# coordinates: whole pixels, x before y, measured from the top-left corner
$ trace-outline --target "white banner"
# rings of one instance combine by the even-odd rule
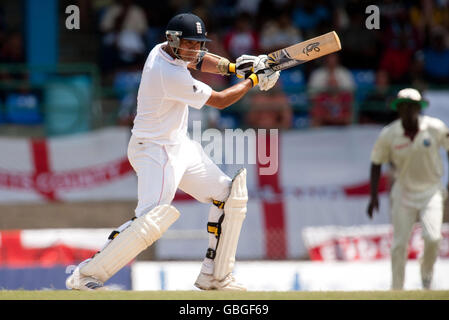
[[[279,262],[267,261],[241,262],[237,261],[234,274],[237,280],[247,286],[249,291],[358,291],[389,290],[391,283],[391,273],[390,262],[386,260],[371,262],[293,262],[289,261]],[[132,267],[132,290],[197,290],[193,285],[200,270],[201,262],[135,262]],[[439,259],[435,264],[433,284],[433,290],[449,290],[449,259]],[[404,289],[406,290],[417,290],[422,289],[418,261],[414,260],[407,262]]]
[[[318,261],[369,261],[390,258],[390,252],[393,235],[393,230],[392,225],[362,225],[349,227],[337,226],[307,227],[303,229],[302,233],[305,245],[308,250],[310,259]],[[418,259],[423,255],[424,242],[422,238],[422,229],[417,223],[412,231],[408,245],[408,259]],[[443,258],[449,258],[449,224],[445,223],[442,226],[442,239],[440,243],[439,256]]]

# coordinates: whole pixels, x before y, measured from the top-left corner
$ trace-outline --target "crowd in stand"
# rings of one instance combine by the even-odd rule
[[[193,12],[204,20],[208,30],[208,35],[213,41],[207,45],[211,52],[234,60],[242,54],[262,54],[335,30],[340,37],[343,51],[282,72],[278,89],[250,101],[245,120],[247,124],[257,125],[260,117],[253,114],[263,109],[279,121],[258,124],[287,128],[292,127],[328,125],[345,125],[354,121],[384,123],[391,121],[395,116],[387,107],[388,99],[395,94],[396,86],[413,86],[423,91],[433,85],[449,85],[449,0],[430,0],[402,1],[384,0],[375,2],[379,13],[379,29],[369,29],[365,22],[371,13],[365,10],[372,2],[361,0],[316,1],[298,0],[174,0],[162,1],[126,0],[101,0],[83,1],[83,8],[89,7],[95,17],[91,23],[97,33],[101,49],[96,61],[100,67],[105,79],[112,79],[110,84],[125,93],[121,94],[123,117],[129,116],[134,104],[128,89],[135,90],[138,84],[138,76],[149,50],[156,44],[165,40],[164,33],[167,21],[174,15],[181,12]],[[24,60],[17,51],[21,45],[21,38],[14,33],[7,35],[0,31],[0,62],[20,62]],[[237,79],[205,74],[194,75],[218,90],[233,83]],[[277,101],[283,93],[282,107],[277,108],[275,103],[265,103],[271,100]],[[307,121],[300,121],[306,109]]]
[[[11,73],[0,67],[0,125],[6,122],[26,124],[34,124],[42,122],[42,113],[39,107],[39,101],[42,97],[40,92],[30,87],[27,80],[29,76],[27,73]],[[19,29],[9,28],[6,22],[5,13],[0,6],[0,63],[8,65],[11,64],[22,64],[26,63],[24,38],[23,34]],[[24,109],[32,112],[16,112]]]
[[[214,40],[209,46],[209,50],[233,60],[242,54],[262,54],[335,30],[340,36],[343,47],[341,52],[282,73],[296,72],[301,79],[296,88],[263,94],[249,102],[250,108],[247,113],[247,124],[264,126],[269,125],[287,128],[295,125],[295,114],[302,109],[293,99],[300,92],[306,92],[308,98],[302,100],[308,107],[308,125],[345,125],[354,121],[354,108],[358,107],[358,122],[390,122],[396,115],[387,108],[388,101],[395,93],[395,86],[409,85],[424,90],[432,85],[449,84],[449,1],[434,0],[402,1],[383,0],[376,3],[379,9],[379,29],[368,29],[365,22],[370,13],[365,11],[370,4],[366,1],[342,0],[334,2],[297,0],[260,0],[190,1],[174,0],[167,3],[150,5],[145,1],[121,0],[100,9],[99,24],[105,50],[101,60],[105,70],[139,69],[148,51],[157,43],[163,41],[166,21],[176,13],[190,11],[200,16],[206,23],[210,37]],[[216,87],[223,87],[232,83],[234,79],[227,80],[217,76],[196,74],[200,79]],[[285,112],[285,102],[281,107],[265,102],[276,99],[280,92],[285,94],[291,112]],[[268,109],[277,121],[255,121],[260,118],[261,109]],[[286,75],[281,83],[285,83],[291,77]]]

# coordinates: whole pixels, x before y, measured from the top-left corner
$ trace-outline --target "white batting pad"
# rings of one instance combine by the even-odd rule
[[[216,251],[216,256],[214,260],[214,278],[221,280],[225,278],[234,269],[235,257],[242,224],[246,216],[247,209],[248,193],[246,183],[246,169],[241,169],[236,175],[233,180],[229,197],[225,202],[224,211],[225,216],[221,226],[221,233]]]
[[[159,239],[166,230],[179,218],[180,214],[176,208],[170,205],[162,205],[154,208],[149,212],[141,216],[132,222],[129,227],[118,234],[106,247],[84,266],[80,268],[80,273],[87,276],[91,276],[103,282],[107,281],[111,277],[133,259],[142,251],[148,247],[154,242]]]

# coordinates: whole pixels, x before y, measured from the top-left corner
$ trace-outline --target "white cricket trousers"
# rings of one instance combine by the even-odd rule
[[[442,191],[437,191],[422,208],[416,208],[404,205],[400,199],[393,199],[391,208],[393,228],[393,242],[391,250],[392,289],[397,290],[403,290],[405,273],[405,267],[407,259],[408,245],[409,240],[415,222],[419,219],[421,223],[422,235],[424,242],[424,251],[420,263],[422,281],[431,281],[433,272],[433,268],[439,252],[439,245],[441,238],[441,230],[443,219],[443,208],[444,196]]]
[[[202,203],[212,203],[212,200],[225,201],[230,193],[231,179],[220,170],[204,152],[200,144],[190,139],[186,136],[176,145],[159,145],[149,140],[137,138],[133,135],[130,140],[128,147],[128,158],[137,175],[138,181],[138,203],[135,212],[137,217],[148,212],[156,206],[171,203],[178,187],[183,191]]]

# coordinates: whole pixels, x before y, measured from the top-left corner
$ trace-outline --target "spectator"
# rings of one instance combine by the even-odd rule
[[[395,96],[395,90],[391,87],[388,74],[385,70],[379,69],[376,73],[376,79],[375,88],[369,92],[364,100],[362,101],[360,106],[359,123],[363,124],[368,123],[376,123],[385,125],[393,121],[397,118],[397,112],[393,111],[389,106],[389,104]]]
[[[309,90],[312,94],[321,92],[334,90],[341,91],[353,91],[355,87],[354,79],[348,69],[339,64],[339,56],[336,54],[332,54],[324,57],[324,66],[313,71],[310,77],[308,87]]]
[[[302,41],[302,37],[301,33],[298,28],[293,25],[289,12],[283,11],[274,19],[269,20],[262,28],[260,42],[262,52],[271,52],[288,46]]]
[[[23,37],[21,33],[17,31],[12,31],[14,32],[4,34],[4,41],[0,43],[0,63],[12,64],[15,63],[26,63],[25,54],[24,50]],[[9,73],[9,70],[3,69],[5,70],[0,70],[0,81],[7,81],[12,79],[17,80],[22,80],[23,74],[19,73]]]
[[[448,28],[449,26],[449,3],[445,1],[420,0],[411,5],[409,10],[409,14],[410,22],[418,29],[422,32],[429,27],[433,27],[439,25]]]
[[[261,0],[237,0],[235,4],[235,8],[238,14],[239,13],[243,13],[241,12],[247,13],[254,17],[255,16],[257,15],[259,7]]]
[[[432,0],[420,0],[411,5],[409,9],[409,20],[411,24],[418,32],[420,39],[424,39],[425,37],[426,30],[428,26],[432,25],[432,13],[433,7]]]
[[[338,3],[337,2],[333,10],[333,15],[332,22],[336,31],[339,32],[346,29],[350,26],[350,17],[348,11],[347,13],[346,3],[342,2]]]
[[[390,0],[382,0],[378,5],[380,14],[385,23],[388,24],[398,19],[398,17],[407,13],[406,5],[400,1]]]
[[[396,8],[399,10],[395,13],[394,18],[385,21],[381,21],[382,28],[381,26],[382,45],[386,48],[395,47],[399,47],[402,42],[406,41],[406,47],[412,50],[416,50],[423,46],[423,42],[422,35],[420,35],[419,30],[413,26],[410,22],[408,17],[408,13],[401,5],[397,6],[397,4],[392,4],[392,8]],[[381,13],[382,16],[382,10]]]
[[[236,58],[244,54],[255,55],[259,55],[259,37],[257,32],[253,28],[251,24],[252,15],[245,13],[241,13],[236,19],[233,28],[225,34],[224,39],[224,46],[231,60],[235,61]]]
[[[314,31],[321,23],[331,19],[330,13],[326,6],[322,4],[317,1],[311,1],[303,0],[301,1],[297,1],[297,3],[293,10],[293,21],[294,25],[304,32],[307,38],[315,36]]]
[[[272,19],[276,17],[281,14],[284,10],[289,14],[290,18],[292,13],[290,0],[261,0],[258,5],[258,9],[256,13],[256,21],[257,25],[263,26],[267,21]]]
[[[413,54],[413,50],[408,47],[407,42],[408,37],[405,33],[401,33],[398,45],[393,44],[384,51],[380,63],[380,68],[387,72],[392,82],[398,84],[406,84],[410,83],[410,71],[412,62]]]
[[[328,125],[346,125],[352,122],[352,114],[353,92],[355,88],[354,80],[351,73],[344,67],[339,64],[339,59],[337,53],[326,56],[324,66],[312,72],[309,79],[308,88],[312,102],[311,115],[311,123],[313,126]]]
[[[0,43],[4,43],[6,36],[6,28],[5,17],[5,13],[3,7],[0,6]]]
[[[23,40],[22,33],[15,31],[6,36],[6,41],[1,45],[0,52],[0,63],[25,63],[25,58]]]
[[[357,4],[351,3],[344,8],[349,17],[349,23],[346,28],[339,33],[344,49],[341,53],[342,63],[349,68],[362,69],[371,69],[379,63],[380,52],[378,35],[377,31],[367,29],[365,25],[366,16],[364,13],[364,7]]]
[[[145,4],[144,11],[145,9],[146,16],[148,23],[148,28],[145,34],[145,42],[148,49],[152,48],[159,43],[163,42],[167,39],[165,37],[166,25],[169,20],[177,9],[174,9],[175,4],[171,3],[168,6],[166,2],[152,1],[150,2],[139,2],[143,5]]]
[[[433,83],[440,84],[449,84],[449,50],[444,42],[445,30],[441,28],[435,28],[432,32],[430,38],[430,47],[423,49],[419,55],[419,59],[425,80]]]
[[[236,6],[237,4],[237,0],[221,0],[219,1],[203,1],[202,5],[207,7],[207,16],[209,25],[209,29],[215,29],[217,33],[221,33],[227,31],[232,24],[235,20],[235,18],[238,14],[239,10]]]
[[[133,122],[136,112],[136,104],[138,88],[141,77],[141,71],[131,71],[123,71],[117,72],[114,78],[114,87],[116,91],[117,97],[119,98],[120,102],[118,113],[118,124],[132,127]]]
[[[143,39],[148,27],[146,16],[144,11],[139,6],[135,5],[133,0],[117,0],[115,4],[108,8],[104,14],[100,22],[100,29],[103,34],[102,48],[103,52],[102,57],[103,69],[108,71],[115,68],[130,65],[137,63],[145,57],[146,51],[145,43]]]
[[[287,96],[282,89],[279,81],[275,87],[268,91],[255,93],[250,98],[250,105],[249,110],[246,116],[246,121],[247,125],[254,128],[269,129],[273,128],[286,129],[291,128],[293,115],[292,107]]]

